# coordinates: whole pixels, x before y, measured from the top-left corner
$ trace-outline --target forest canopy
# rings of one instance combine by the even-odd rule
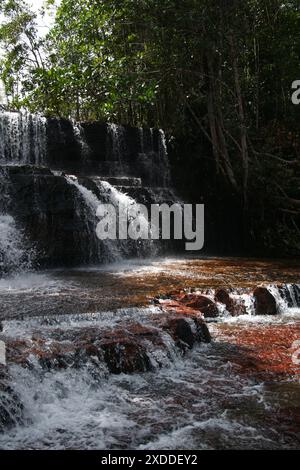
[[[299,1],[259,0],[94,0],[61,0],[56,10],[54,23],[45,37],[38,35],[37,16],[24,0],[0,0],[0,11],[4,16],[0,31],[1,50],[0,73],[10,108],[81,120],[102,120],[137,126],[163,127],[169,134],[185,139],[193,147],[200,135],[209,142],[216,171],[241,198],[244,209],[248,208],[252,198],[261,198],[261,205],[255,217],[258,221],[266,218],[264,200],[276,211],[280,236],[290,245],[290,237],[299,238],[297,222],[300,208],[299,193],[299,107],[292,103],[292,83],[300,77],[300,12]],[[270,233],[264,233],[265,243],[274,244]],[[44,9],[53,7],[55,0],[47,0]],[[189,163],[196,165],[195,157]]]

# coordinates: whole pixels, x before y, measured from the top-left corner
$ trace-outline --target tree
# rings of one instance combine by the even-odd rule
[[[300,49],[300,12],[297,0],[283,3],[279,0],[180,0],[62,0],[57,10],[55,24],[42,42],[36,34],[35,15],[29,12],[24,1],[2,0],[1,9],[8,19],[0,29],[0,39],[5,51],[1,68],[1,75],[13,104],[51,115],[88,119],[108,120],[139,126],[163,127],[170,134],[193,142],[204,137],[211,147],[211,158],[214,162],[216,179],[222,179],[242,201],[245,222],[251,212],[253,219],[263,220],[266,206],[270,207],[275,220],[290,230],[296,225],[299,212],[299,194],[295,189],[299,184],[298,169],[299,149],[297,142],[298,115],[290,99],[290,84],[298,78]],[[195,156],[194,164],[202,159]]]
[[[0,5],[0,12],[6,19],[0,27],[0,43],[2,44],[3,56],[0,62],[0,66],[1,76],[5,85],[6,94],[13,107],[19,107],[26,95],[26,90],[32,78],[32,74],[44,67],[41,49],[42,47],[42,42],[37,35],[36,14],[32,13],[24,0],[1,0]]]

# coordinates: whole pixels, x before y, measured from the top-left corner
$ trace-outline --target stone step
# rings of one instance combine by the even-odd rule
[[[127,187],[140,187],[142,186],[142,182],[141,178],[133,177],[121,176],[117,177],[109,176],[91,176],[91,180],[92,179],[96,181],[104,181],[114,186]]]

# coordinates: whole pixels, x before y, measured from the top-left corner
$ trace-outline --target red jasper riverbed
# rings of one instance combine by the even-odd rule
[[[8,383],[21,402],[16,420],[0,437],[0,449],[19,448],[194,449],[229,448],[294,449],[299,447],[300,371],[299,367],[300,311],[298,300],[299,266],[296,261],[273,261],[242,259],[182,259],[140,261],[105,267],[33,274],[0,282],[1,317],[3,324],[1,338],[7,342],[8,362]],[[209,329],[212,342],[207,335],[205,323]]]

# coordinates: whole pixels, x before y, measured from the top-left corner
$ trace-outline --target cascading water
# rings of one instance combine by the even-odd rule
[[[216,306],[218,311],[218,317],[222,321],[228,318],[230,322],[236,318],[243,321],[246,316],[248,321],[249,317],[251,317],[255,320],[257,316],[255,305],[255,297],[252,289],[246,288],[238,288],[236,289],[229,289],[227,293],[228,297],[224,302],[220,301],[217,294],[219,291],[214,289],[203,290],[196,290],[192,292],[197,297],[197,295],[204,295],[213,302],[216,302]],[[276,310],[278,319],[299,314],[300,308],[300,284],[286,284],[282,286],[269,284],[270,285],[263,286],[273,297],[276,304]],[[263,318],[259,315],[259,321],[269,321],[270,317],[267,315]],[[225,293],[225,289],[220,290]]]
[[[293,402],[293,391],[285,390],[285,384],[270,398],[261,382],[240,373],[231,360],[235,353],[249,365],[249,348],[237,348],[229,334],[222,343],[216,334],[224,328],[238,327],[247,331],[254,324],[261,328],[254,338],[265,335],[267,325],[287,326],[293,335],[297,334],[295,325],[300,305],[299,285],[284,284],[285,276],[277,282],[273,270],[271,279],[260,276],[253,267],[252,283],[231,282],[228,272],[237,272],[238,281],[248,279],[250,273],[239,275],[240,265],[218,274],[216,264],[206,270],[210,277],[205,279],[205,258],[186,267],[184,259],[178,259],[171,275],[166,261],[136,261],[131,265],[121,260],[132,257],[153,257],[157,252],[157,243],[146,240],[99,240],[96,235],[97,209],[101,203],[110,204],[123,213],[136,213],[137,202],[148,204],[176,201],[170,190],[170,175],[165,134],[161,130],[137,129],[97,123],[80,123],[55,119],[49,120],[19,113],[1,113],[0,118],[0,163],[5,164],[0,179],[0,275],[28,271],[34,265],[35,255],[22,228],[26,227],[30,239],[42,243],[41,250],[47,267],[118,262],[109,266],[97,266],[5,278],[0,282],[1,326],[0,340],[7,343],[7,367],[0,368],[0,448],[7,449],[89,449],[138,449],[260,448],[296,447],[291,434],[280,428],[281,422],[274,427],[274,417],[283,397],[289,394],[288,409]],[[215,316],[206,318],[214,341],[205,345],[209,334],[199,312],[188,313],[185,305],[170,301],[168,294],[184,287],[188,293],[188,285],[192,294],[199,285],[199,296],[207,296]],[[256,287],[261,281],[275,301],[277,310],[275,315],[256,315],[253,281]],[[218,285],[225,291],[225,303],[216,300]],[[140,217],[143,233],[151,230],[147,219]],[[33,167],[44,164],[58,171]],[[64,176],[74,172],[79,176]]]
[[[141,233],[146,234],[151,235],[152,228],[144,214],[139,213],[139,210],[137,201],[125,193],[120,191],[109,183],[105,181],[96,180],[96,184],[100,191],[116,209],[118,214],[128,214],[130,222],[139,214],[138,219]],[[158,253],[158,248],[152,239],[146,240],[140,239],[135,241],[131,240],[120,240],[121,248],[128,253],[129,245],[135,244],[135,250],[138,256],[153,256]]]
[[[113,240],[108,239],[104,240],[99,240],[96,235],[96,227],[99,220],[96,215],[98,207],[102,204],[110,204],[114,206],[118,216],[120,210],[124,214],[137,212],[137,202],[133,199],[118,190],[109,183],[97,178],[92,179],[98,191],[98,197],[95,193],[79,182],[77,177],[73,176],[66,176],[66,181],[71,185],[75,187],[79,196],[77,206],[79,211],[83,212],[85,221],[85,225],[90,232],[90,245],[86,248],[89,253],[89,262],[111,262],[120,260],[125,257],[134,256],[150,256],[155,254],[156,250],[153,242],[149,240],[133,240],[129,239],[123,240],[119,239]],[[141,215],[139,218],[141,225],[141,230],[150,234],[150,228],[148,220]],[[85,205],[82,211],[82,203]]]
[[[37,166],[46,164],[47,143],[46,132],[46,118],[40,116],[22,112],[0,112],[0,163],[5,164],[12,164],[16,165],[20,164],[39,165]]]
[[[9,188],[9,176],[6,168],[0,168],[0,277],[9,274],[15,274],[24,271],[28,271],[32,269],[35,261],[36,254],[34,249],[30,245],[23,230],[10,213],[10,206],[11,200]]]
[[[112,262],[120,259],[120,253],[117,249],[115,241],[107,240],[103,241],[98,239],[96,233],[96,227],[99,220],[97,219],[96,214],[98,208],[101,202],[93,192],[81,184],[80,184],[76,176],[66,176],[67,183],[75,187],[77,192],[77,203],[76,201],[77,210],[83,218],[85,228],[88,232],[89,243],[80,249],[83,251],[85,250],[87,255],[86,262],[91,263]]]
[[[80,147],[83,159],[87,161],[90,155],[91,150],[87,142],[84,129],[81,124],[73,120],[72,123],[75,140],[77,141]]]
[[[34,250],[29,248],[25,241],[23,232],[18,228],[13,216],[0,214],[0,275],[15,273],[32,269],[34,260]]]
[[[166,188],[171,186],[171,178],[167,148],[166,137],[163,130],[147,129],[139,128],[139,153],[138,162],[141,172],[145,179],[152,182],[153,186]]]
[[[126,153],[127,149],[126,142],[126,132],[124,127],[120,125],[117,125],[113,123],[108,123],[108,136],[111,142],[111,159],[119,162],[120,166],[120,171],[122,171],[122,159]]]
[[[295,382],[274,382],[276,375],[265,384],[261,380],[243,372],[243,367],[252,366],[256,339],[265,337],[271,324],[284,333],[284,326],[296,336],[295,320],[289,313],[295,306],[300,287],[294,284],[282,285],[263,284],[276,298],[277,305],[282,297],[290,309],[272,317],[254,317],[249,309],[229,324],[229,312],[223,308],[222,317],[212,319],[209,328],[213,336],[213,342],[209,344],[199,339],[198,326],[194,318],[173,311],[165,312],[157,302],[149,303],[159,286],[166,292],[172,292],[179,285],[186,285],[192,272],[192,261],[188,262],[189,270],[184,278],[184,260],[155,261],[104,267],[86,268],[48,273],[52,282],[37,287],[13,291],[10,295],[0,286],[1,301],[6,312],[0,337],[7,345],[7,382],[10,389],[3,394],[0,385],[0,449],[149,449],[288,448],[296,448],[298,443],[284,417],[285,406],[289,413],[299,391]],[[231,336],[221,337],[225,330],[233,333],[238,328],[247,335],[252,328],[251,345],[234,344]],[[254,288],[227,288],[231,298],[241,300],[247,307]],[[193,284],[201,286],[205,269],[205,260],[201,260],[198,270],[199,278],[193,277]],[[198,288],[197,293],[214,299],[218,289]],[[103,195],[113,199],[109,185],[99,185]],[[92,208],[101,198],[98,194],[94,202],[92,194],[85,193]],[[210,278],[203,283],[209,286],[216,273],[209,269],[205,272]],[[290,343],[287,348],[281,348],[290,361]],[[121,301],[117,308],[110,308],[117,297]],[[1,416],[11,416],[1,428]],[[197,336],[197,340],[190,349],[189,341]],[[219,282],[222,287],[225,282],[223,276]],[[219,264],[224,267],[224,258]],[[282,340],[279,332],[276,339]]]
[[[163,186],[167,187],[171,185],[171,180],[169,162],[167,146],[165,133],[161,128],[159,131],[159,160],[161,164],[164,169],[163,171],[164,175],[164,182]]]

